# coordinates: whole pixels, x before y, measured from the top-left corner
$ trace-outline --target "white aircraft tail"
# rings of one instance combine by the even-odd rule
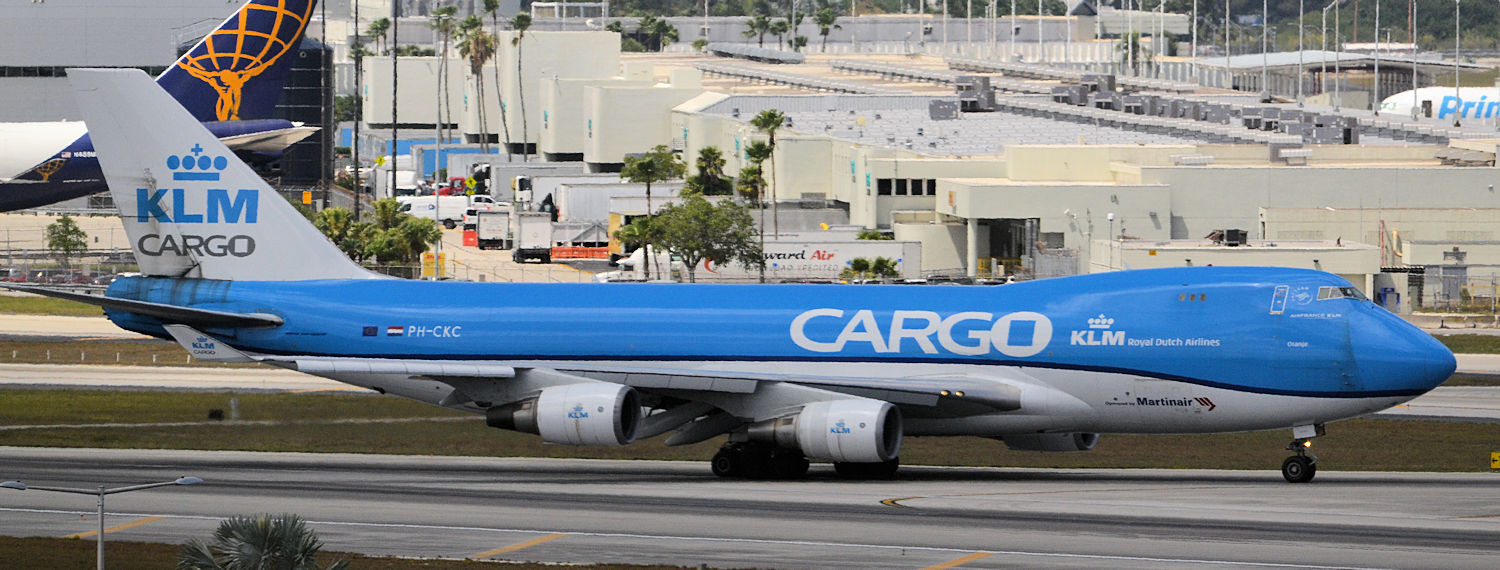
[[[289,204],[142,71],[122,70],[72,70],[68,71],[104,175],[144,276],[260,281],[369,278],[380,277],[353,263]]]

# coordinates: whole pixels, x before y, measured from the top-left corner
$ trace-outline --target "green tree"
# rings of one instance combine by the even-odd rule
[[[391,21],[387,18],[381,18],[370,22],[366,35],[374,38],[377,42],[377,49],[381,54],[385,53],[387,37],[391,27]]]
[[[873,229],[861,229],[857,235],[857,239],[862,240],[872,240],[876,241],[889,240],[894,240],[893,236],[884,233]]]
[[[693,41],[691,45],[695,52],[699,53],[703,53],[706,51],[706,47],[709,43],[706,38],[700,38]]]
[[[639,31],[651,42],[650,47],[655,51],[661,52],[668,44],[679,39],[679,31],[665,19],[648,15],[641,18],[639,24]]]
[[[777,130],[781,128],[785,122],[786,118],[782,112],[776,109],[766,109],[757,114],[750,122],[757,129],[767,134],[768,138],[767,145],[769,149],[766,156],[770,159],[769,196],[769,201],[772,207],[773,227],[773,236],[779,236],[779,218],[775,205],[777,201],[776,188],[775,150]]]
[[[785,36],[790,32],[791,26],[787,19],[779,19],[772,22],[768,31],[776,36],[778,49],[784,49],[785,41]]]
[[[46,247],[64,268],[71,267],[71,259],[87,251],[88,247],[87,235],[70,216],[64,215],[46,227],[45,232]]]
[[[739,196],[746,201],[759,207],[760,191],[764,184],[762,171],[759,165],[752,164],[742,167],[735,181],[735,189]]]
[[[373,220],[377,229],[382,231],[390,229],[394,227],[400,223],[401,219],[407,215],[399,211],[401,204],[397,200],[390,198],[386,198],[375,201],[372,205]]]
[[[344,95],[335,97],[335,120],[341,122],[358,120],[359,114],[359,108],[362,103],[358,95]]]
[[[476,15],[470,15],[459,24],[459,53],[469,61],[474,81],[476,106],[480,129],[480,149],[482,154],[489,154],[489,139],[484,100],[484,83],[482,73],[484,67],[495,54],[495,44],[494,37],[484,30],[482,20]]]
[[[657,145],[650,151],[639,156],[627,157],[621,172],[621,177],[633,183],[645,183],[646,207],[646,223],[648,228],[652,227],[651,218],[653,217],[651,199],[652,183],[682,178],[686,171],[686,166],[666,145]],[[646,280],[650,279],[649,262],[645,271]]]
[[[657,228],[659,245],[681,259],[687,269],[690,283],[696,281],[695,273],[698,266],[706,261],[718,264],[734,262],[753,268],[765,264],[761,248],[755,239],[755,224],[743,206],[727,200],[712,204],[702,197],[694,195],[664,208],[654,223]]]
[[[522,51],[525,33],[533,22],[529,13],[522,12],[515,15],[511,21],[512,28],[517,32],[511,43],[516,47],[516,60],[517,72],[516,76],[518,88],[517,93],[519,101],[522,129],[522,151],[523,163],[529,160],[528,144],[529,138],[524,93],[525,77],[522,69],[523,61]]]
[[[882,257],[878,257],[872,260],[860,257],[850,260],[848,267],[841,271],[840,277],[846,279],[885,278],[893,278],[899,276],[896,262],[890,259]]]
[[[504,90],[501,83],[500,65],[492,66],[497,101],[501,114],[501,121],[508,163],[511,159],[511,139],[509,127],[505,115]],[[501,0],[483,0],[483,11],[491,17],[491,28],[490,33],[492,40],[497,42],[499,22],[499,11],[501,4]]]
[[[439,99],[438,103],[439,119],[438,137],[440,141],[447,141],[452,137],[446,133],[447,124],[452,124],[451,109],[451,93],[448,87],[448,64],[449,42],[455,31],[455,25],[454,18],[457,11],[457,6],[449,6],[436,8],[431,15],[429,25],[437,34],[441,46],[439,52],[440,62],[438,74]]]
[[[819,33],[822,38],[820,52],[826,52],[826,44],[831,31],[835,29],[841,29],[841,25],[837,24],[838,16],[832,9],[826,7],[817,11],[814,16],[814,21],[819,30]]]
[[[683,190],[683,194],[694,193],[708,195],[728,195],[733,193],[733,183],[725,176],[724,169],[726,161],[721,151],[712,145],[701,149],[695,162],[696,174],[687,179]]]
[[[214,534],[212,542],[207,543],[194,538],[182,546],[177,566],[179,570],[258,569],[297,570],[315,570],[320,568],[315,559],[324,544],[299,516],[292,514],[238,516],[223,520]],[[347,561],[341,560],[325,566],[327,570],[342,570],[348,566]]]
[[[763,14],[757,14],[745,22],[746,29],[741,33],[745,38],[756,37],[758,42],[758,47],[764,47],[764,38],[767,33],[771,31],[772,24],[769,18]]]

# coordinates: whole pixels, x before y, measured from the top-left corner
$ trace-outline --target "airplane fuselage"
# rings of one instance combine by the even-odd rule
[[[131,278],[115,282],[109,296],[234,312],[275,314],[286,321],[277,328],[206,330],[238,348],[261,353],[370,358],[532,362],[555,369],[634,366],[670,366],[740,373],[803,374],[825,377],[903,379],[962,377],[1021,389],[1021,409],[961,417],[910,417],[906,433],[994,435],[1021,431],[1164,432],[1217,432],[1280,428],[1358,416],[1404,402],[1441,383],[1453,367],[1436,364],[1447,351],[1430,336],[1362,298],[1348,282],[1326,273],[1292,269],[1242,268],[1185,268],[1082,276],[993,287],[939,287],[806,285],[502,284],[381,280],[288,282],[238,282]],[[124,328],[165,337],[152,318],[111,311],[111,319]]]

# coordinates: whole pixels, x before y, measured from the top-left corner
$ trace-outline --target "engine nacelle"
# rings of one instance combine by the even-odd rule
[[[1027,451],[1066,452],[1088,451],[1094,448],[1100,438],[1098,433],[1038,433],[1036,434],[1023,434],[1005,435],[1002,439],[1009,449]]]
[[[852,399],[809,403],[799,413],[757,423],[751,426],[748,433],[750,440],[771,443],[784,447],[800,449],[808,459],[838,462],[871,463],[888,461],[898,457],[903,436],[901,415],[899,409],[887,402]]]
[[[488,409],[486,416],[488,426],[540,435],[544,441],[556,444],[618,446],[633,442],[642,418],[638,394],[628,386],[606,383],[582,383],[546,388],[536,397]]]

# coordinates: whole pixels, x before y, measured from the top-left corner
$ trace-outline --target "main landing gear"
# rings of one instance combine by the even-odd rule
[[[716,476],[728,478],[777,479],[798,479],[806,476],[810,463],[799,450],[783,448],[754,442],[732,442],[724,445],[711,460],[711,469]],[[883,462],[869,463],[837,462],[833,464],[837,474],[844,479],[893,479],[899,466],[899,458]]]
[[[811,463],[798,451],[774,447],[755,443],[733,442],[725,445],[717,452],[711,461],[712,472],[719,477],[740,477],[762,479],[796,479],[805,476]]]

